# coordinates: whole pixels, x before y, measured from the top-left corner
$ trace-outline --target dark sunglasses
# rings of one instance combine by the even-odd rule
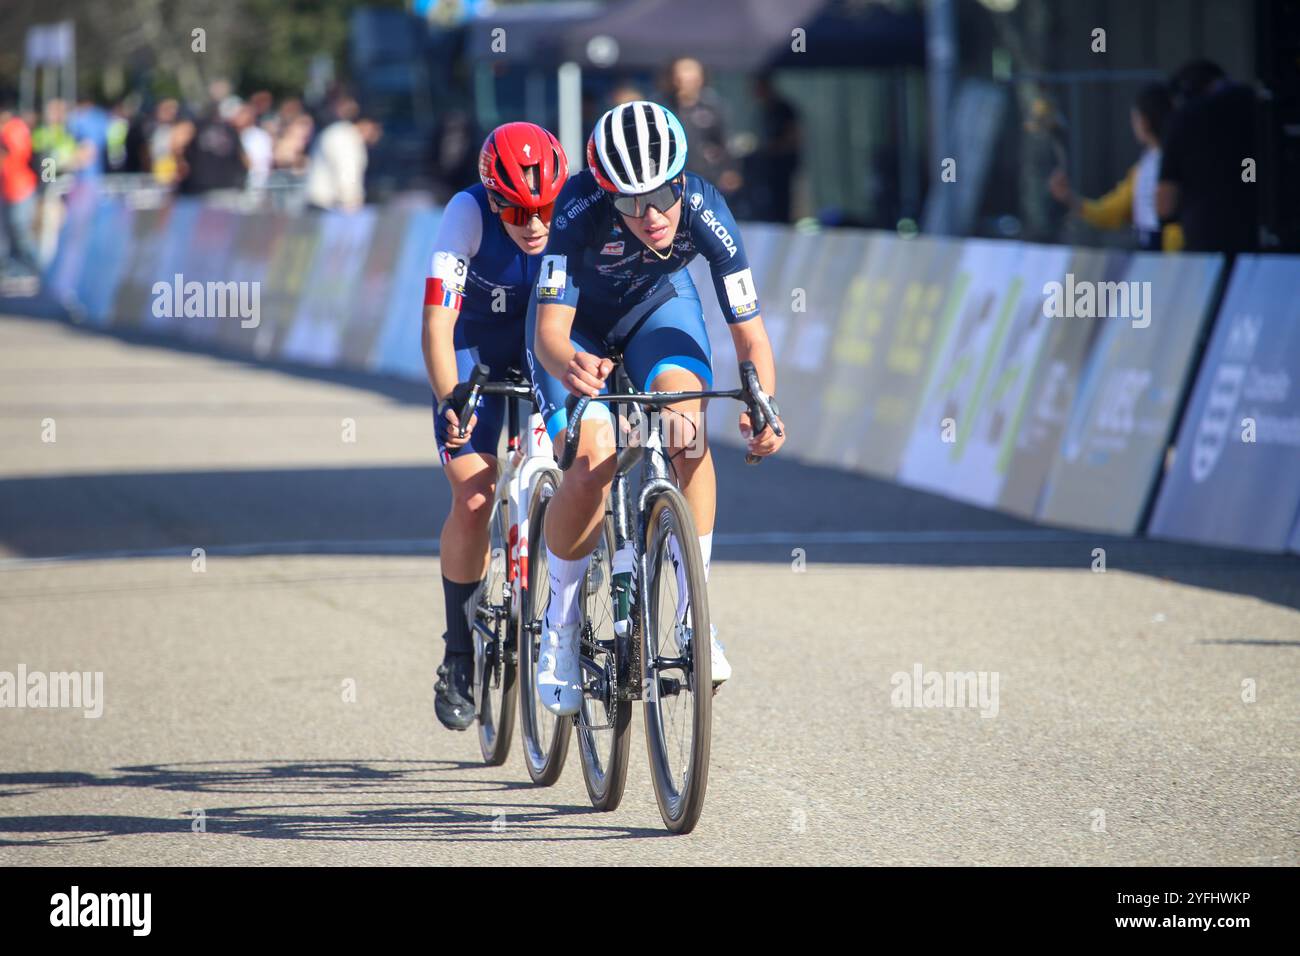
[[[617,195],[613,197],[613,204],[617,211],[631,218],[639,219],[645,216],[649,209],[653,207],[663,214],[681,199],[684,189],[684,178],[679,177],[649,192],[635,195]]]

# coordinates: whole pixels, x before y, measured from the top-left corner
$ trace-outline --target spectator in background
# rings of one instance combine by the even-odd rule
[[[82,179],[98,179],[106,170],[106,154],[110,117],[100,104],[87,96],[79,101],[68,122],[68,129],[78,145],[74,166]]]
[[[1139,248],[1150,250],[1179,251],[1183,246],[1182,230],[1177,223],[1161,224],[1156,207],[1156,193],[1162,153],[1161,142],[1173,109],[1173,101],[1167,87],[1161,84],[1151,84],[1140,90],[1129,114],[1133,133],[1142,150],[1140,158],[1128,171],[1124,179],[1105,195],[1097,199],[1082,199],[1074,193],[1065,170],[1058,168],[1049,179],[1049,189],[1054,198],[1091,226],[1101,229],[1117,229],[1132,225]]]
[[[183,149],[180,173],[179,190],[182,194],[201,194],[219,190],[243,190],[247,172],[247,158],[242,147],[239,134],[231,121],[241,105],[237,99],[229,96],[216,107],[216,111],[196,124],[192,137]]]
[[[307,151],[314,132],[314,123],[309,115],[300,112],[288,121],[282,117],[278,120],[278,130],[273,149],[273,164],[276,169],[282,169],[300,173],[305,171],[307,164]]]
[[[7,245],[4,267],[6,273],[11,272],[11,263],[15,264],[32,276],[39,275],[39,267],[32,237],[32,225],[35,215],[37,178],[32,166],[32,142],[30,128],[8,105],[0,108],[0,216]]]
[[[67,114],[66,103],[60,98],[52,98],[45,103],[42,122],[33,133],[33,150],[37,157],[34,166],[40,170],[45,159],[53,159],[52,173],[54,177],[71,173],[75,168],[77,157],[77,142],[66,126]]]
[[[106,131],[104,161],[106,172],[127,172],[127,141],[131,123],[137,113],[137,103],[135,97],[130,97],[115,103],[109,113],[109,117]]]
[[[794,107],[775,91],[770,73],[764,72],[755,77],[753,88],[759,111],[759,142],[756,150],[746,158],[745,182],[749,195],[751,215],[761,221],[790,222],[793,179],[799,163],[801,147],[801,128],[798,114]]]
[[[670,106],[682,124],[689,144],[687,169],[714,183],[728,196],[735,193],[741,185],[741,177],[728,150],[722,106],[715,92],[707,86],[705,72],[699,61],[689,57],[682,57],[671,63],[668,76]]]
[[[262,125],[264,119],[274,112],[274,100],[272,94],[266,90],[259,90],[250,95],[247,101],[253,112],[255,124]]]
[[[610,109],[616,106],[631,102],[642,100],[646,98],[640,88],[630,81],[622,81],[613,87],[608,95],[606,109]]]
[[[347,95],[337,98],[335,105],[336,120],[323,130],[313,147],[307,171],[306,197],[309,204],[323,210],[355,211],[363,206],[365,197],[364,184],[369,147],[378,141],[381,131],[378,123],[369,117],[361,115],[356,100]]]
[[[150,142],[156,119],[149,111],[144,109],[135,109],[130,117],[125,137],[125,154],[123,171],[130,173],[150,173],[152,166]]]
[[[147,125],[148,139],[146,147],[149,160],[149,169],[153,174],[155,181],[164,185],[173,183],[177,177],[178,155],[173,146],[179,115],[179,102],[173,98],[167,98],[158,102],[154,110],[152,122]]]
[[[1187,63],[1173,78],[1178,107],[1171,118],[1164,142],[1157,191],[1157,211],[1163,221],[1177,219],[1182,223],[1187,251],[1236,253],[1257,249],[1259,225],[1256,183],[1244,180],[1244,160],[1256,158],[1256,104],[1254,92],[1247,86],[1231,82],[1219,66],[1205,59]]]
[[[248,161],[248,187],[259,188],[265,186],[273,164],[273,141],[271,135],[257,124],[255,110],[250,101],[240,105],[235,112],[233,125],[239,131],[240,141]]]

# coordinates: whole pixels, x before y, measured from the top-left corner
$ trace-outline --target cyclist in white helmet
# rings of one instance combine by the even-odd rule
[[[540,410],[553,441],[566,428],[566,396],[600,394],[612,369],[611,354],[620,353],[634,386],[646,391],[707,390],[713,386],[711,353],[699,298],[685,266],[699,254],[708,259],[716,294],[740,360],[753,360],[764,392],[776,395],[775,366],[739,231],[721,193],[710,183],[684,170],[688,145],[680,123],[670,111],[645,100],[617,105],[598,120],[587,145],[588,168],[572,177],[561,193],[527,319],[526,355]],[[537,673],[538,688],[549,711],[561,715],[577,713],[582,697],[578,652],[578,588],[601,531],[604,500],[616,466],[608,406],[595,402],[587,407],[577,457],[547,510],[545,530],[552,592]],[[673,405],[665,444],[695,521],[707,576],[713,535],[716,483],[700,400]],[[744,411],[738,425],[752,455],[773,454],[784,441],[769,426],[756,436]],[[711,637],[714,684],[725,682],[732,671],[719,642]]]

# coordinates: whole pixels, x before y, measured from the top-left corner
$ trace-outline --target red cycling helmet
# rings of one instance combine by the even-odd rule
[[[556,137],[540,126],[525,122],[513,122],[499,126],[488,135],[480,152],[479,171],[481,182],[498,205],[526,210],[529,215],[545,213],[542,218],[549,221],[551,209],[565,182],[568,174],[567,157]],[[528,167],[537,167],[534,175],[525,171]]]

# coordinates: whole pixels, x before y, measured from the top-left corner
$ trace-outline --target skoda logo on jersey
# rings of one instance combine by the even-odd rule
[[[702,194],[696,191],[690,198],[690,205],[692,210],[697,210],[702,206],[703,200]]]
[[[562,230],[566,227],[568,222],[565,214],[561,212],[554,215],[553,220],[553,224],[555,228]]]
[[[718,238],[729,253],[729,257],[734,257],[737,251],[735,242],[724,225],[719,221],[711,209],[704,209],[701,218],[703,222]]]

